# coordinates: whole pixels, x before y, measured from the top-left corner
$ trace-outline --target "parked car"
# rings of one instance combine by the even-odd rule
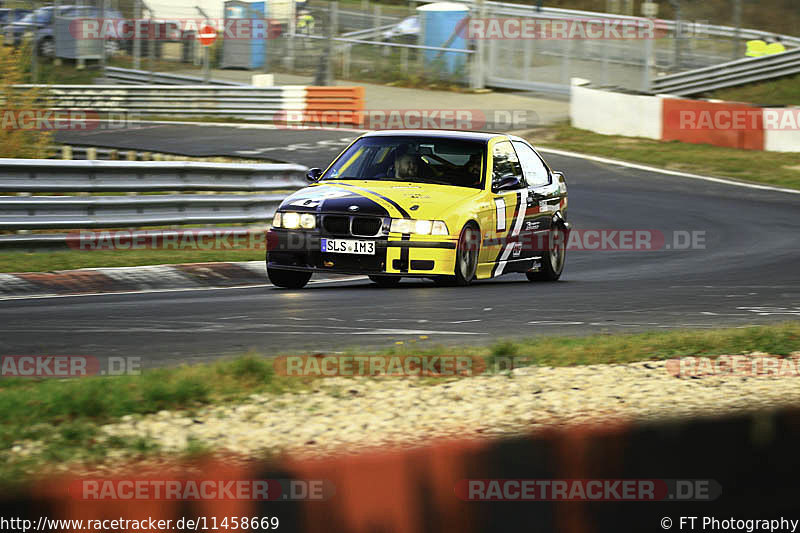
[[[404,19],[393,27],[388,29],[383,32],[382,37],[384,41],[392,41],[415,44],[417,43],[418,38],[420,31],[420,24],[418,16],[411,16]]]
[[[0,8],[0,25],[4,25],[19,21],[21,19],[32,12],[32,10],[26,9],[18,9]]]
[[[68,5],[57,7],[51,6],[40,8],[3,27],[4,45],[20,46],[26,33],[32,33],[37,47],[38,55],[46,57],[56,57],[54,28],[56,9],[58,9],[58,16],[67,17],[100,17],[100,10],[94,7]],[[123,17],[118,10],[109,9],[104,11],[104,17],[119,19]],[[118,49],[118,42],[109,40],[106,44],[107,53],[112,53]]]

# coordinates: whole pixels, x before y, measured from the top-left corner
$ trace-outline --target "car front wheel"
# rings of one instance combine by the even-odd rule
[[[459,239],[456,251],[455,278],[456,285],[465,286],[470,284],[474,280],[477,270],[479,246],[479,238],[480,234],[477,228],[472,224],[467,224],[462,230]]]
[[[297,289],[304,287],[308,282],[312,276],[312,272],[307,272],[287,270],[267,268],[268,279],[276,286],[284,288]]]

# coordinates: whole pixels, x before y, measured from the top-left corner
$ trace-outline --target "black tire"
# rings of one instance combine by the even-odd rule
[[[451,279],[453,283],[458,286],[466,286],[470,284],[474,281],[477,269],[479,249],[480,233],[477,227],[472,222],[464,226],[461,232],[456,250],[455,276]]]
[[[298,289],[303,287],[307,284],[313,274],[309,272],[287,270],[267,268],[267,274],[269,279],[275,286],[290,289]]]
[[[381,287],[387,288],[396,287],[400,283],[401,277],[399,276],[392,276],[372,275],[368,275],[369,279],[376,284]]]
[[[39,57],[51,59],[55,57],[55,46],[53,38],[49,37],[45,37],[41,39],[38,45],[38,52]]]
[[[557,281],[560,277],[563,271],[566,255],[566,234],[563,227],[557,223],[551,229],[549,234],[547,250],[543,255],[541,262],[541,269],[537,272],[531,272],[525,273],[529,281]]]

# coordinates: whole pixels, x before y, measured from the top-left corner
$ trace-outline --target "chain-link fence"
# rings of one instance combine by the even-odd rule
[[[775,28],[791,28],[800,17],[796,4],[786,7],[786,20],[782,27],[771,16],[753,14],[753,0],[663,0],[657,3],[638,0],[586,0],[507,3],[484,0],[461,0],[468,10],[448,38],[425,44],[425,17],[416,9],[425,2],[418,0],[339,0],[268,0],[263,4],[237,0],[65,0],[48,4],[53,18],[39,17],[41,3],[6,0],[5,7],[28,10],[22,20],[4,25],[4,43],[29,50],[32,76],[37,77],[57,57],[87,68],[86,79],[104,65],[145,71],[137,81],[155,80],[145,72],[152,71],[249,83],[251,74],[272,73],[283,77],[281,82],[326,84],[338,79],[360,82],[390,82],[409,85],[441,83],[567,93],[571,77],[634,90],[647,90],[653,77],[744,57],[746,40],[769,35],[747,32],[748,23],[756,19]],[[99,35],[82,40],[87,27],[74,20],[105,18],[113,22],[101,25]],[[510,21],[533,30],[527,35],[515,34],[502,25]],[[209,26],[213,29],[209,47],[200,44]],[[487,35],[492,22],[501,27],[500,34]],[[628,25],[636,30],[631,35],[621,31]],[[607,12],[574,10],[589,7]],[[776,6],[784,0],[766,0]],[[787,47],[800,44],[787,41]]]

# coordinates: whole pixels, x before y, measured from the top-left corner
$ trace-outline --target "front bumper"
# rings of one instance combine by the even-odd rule
[[[345,237],[349,239],[375,242],[375,255],[368,255],[322,252],[321,247],[321,238],[346,238],[344,237],[322,235],[318,232],[296,230],[270,229],[267,235],[267,268],[350,274],[368,274],[410,276],[424,277],[428,276],[451,275],[455,272],[455,253],[457,242],[456,238],[422,236],[394,235],[370,238]]]

